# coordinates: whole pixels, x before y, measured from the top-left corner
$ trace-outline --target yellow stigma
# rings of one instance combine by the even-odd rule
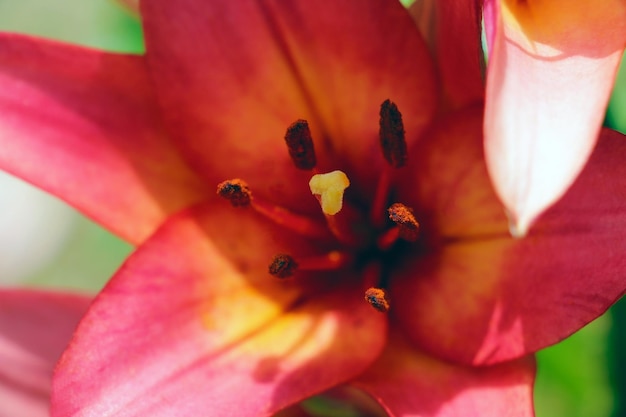
[[[309,184],[312,194],[320,196],[320,202],[322,210],[325,214],[334,215],[338,213],[342,208],[344,190],[350,185],[350,181],[344,172],[338,170],[323,174],[317,174],[312,177]]]

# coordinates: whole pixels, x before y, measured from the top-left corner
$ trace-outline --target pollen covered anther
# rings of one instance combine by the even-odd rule
[[[371,287],[365,291],[365,299],[373,308],[382,313],[384,313],[388,311],[390,307],[388,300],[387,302],[386,294],[384,290],[380,288]]]
[[[229,200],[234,207],[246,207],[250,205],[252,197],[252,193],[247,183],[239,179],[231,179],[218,184],[217,189],[217,193],[219,196]]]
[[[419,224],[415,218],[412,209],[401,203],[395,203],[388,208],[389,218],[399,227],[399,236],[403,239],[412,242],[417,240],[419,233]]]
[[[312,177],[309,182],[309,186],[312,194],[319,196],[322,210],[327,215],[334,215],[340,212],[343,206],[343,197],[345,189],[351,184],[345,172],[338,170],[323,174],[317,174]]]
[[[316,157],[312,138],[308,123],[306,120],[299,119],[290,125],[287,130],[285,136],[285,140],[291,158],[297,168],[303,170],[312,170],[316,165]]]
[[[278,278],[283,279],[290,277],[294,274],[298,267],[298,264],[293,257],[287,254],[279,254],[274,256],[268,268],[270,274]]]
[[[395,168],[399,168],[405,165],[407,157],[407,146],[405,138],[405,132],[401,114],[396,105],[388,99],[381,104],[379,126],[379,135],[382,151],[385,158],[390,165]]]

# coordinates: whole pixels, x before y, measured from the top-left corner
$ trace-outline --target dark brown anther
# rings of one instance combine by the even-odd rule
[[[373,308],[382,313],[384,313],[388,311],[390,307],[389,303],[386,298],[386,292],[382,289],[373,287],[366,290],[365,295],[365,299]]]
[[[397,224],[399,228],[401,238],[408,241],[413,242],[417,240],[419,233],[419,224],[415,218],[412,209],[400,203],[394,203],[388,210],[390,220]]]
[[[307,121],[300,119],[291,124],[288,128],[285,135],[285,140],[288,148],[289,154],[297,169],[310,170],[316,166],[316,158],[312,136]]]
[[[272,260],[270,264],[268,269],[270,274],[278,278],[282,279],[290,277],[294,274],[298,267],[297,263],[292,256],[285,254],[277,254]]]
[[[231,180],[227,180],[217,185],[217,194],[222,197],[229,200],[234,207],[244,207],[249,206],[252,198],[252,194],[248,185],[243,181],[239,179],[235,179]]]
[[[385,158],[392,167],[399,168],[405,165],[407,157],[407,147],[405,139],[405,133],[401,114],[397,108],[396,104],[387,99],[382,104],[380,109],[379,134],[382,151]]]

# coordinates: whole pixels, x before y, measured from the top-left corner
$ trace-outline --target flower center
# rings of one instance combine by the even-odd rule
[[[269,263],[269,274],[279,279],[297,279],[298,271],[307,270],[327,271],[348,268],[358,272],[363,278],[365,300],[378,312],[387,312],[391,306],[386,289],[389,283],[389,267],[395,264],[399,253],[403,252],[403,247],[418,240],[419,234],[419,224],[415,218],[412,209],[401,203],[395,203],[387,207],[393,170],[402,168],[407,162],[407,148],[401,113],[393,102],[386,100],[380,107],[379,136],[383,157],[388,163],[380,174],[375,194],[368,213],[363,213],[344,200],[344,191],[351,185],[346,173],[338,170],[327,173],[316,173],[317,159],[308,121],[298,119],[287,128],[285,139],[290,156],[296,168],[314,172],[309,184],[312,194],[317,198],[326,220],[325,224],[306,216],[302,216],[253,196],[250,188],[244,181],[237,179],[221,182],[217,188],[218,195],[229,200],[234,207],[247,207],[255,210],[272,221],[304,236],[316,239],[336,239],[338,249],[323,255],[296,258],[288,253],[277,253]]]

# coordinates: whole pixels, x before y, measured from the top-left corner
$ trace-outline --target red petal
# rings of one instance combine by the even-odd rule
[[[58,367],[53,393],[53,415],[66,417],[81,414],[119,416],[137,416],[205,415],[208,409],[216,415],[262,416],[342,382],[363,371],[381,351],[386,340],[385,317],[375,312],[364,302],[360,291],[346,292],[346,284],[331,274],[337,284],[332,291],[325,293],[303,292],[304,288],[312,289],[325,280],[324,276],[300,273],[291,280],[278,281],[267,273],[267,267],[272,254],[289,249],[296,255],[317,249],[300,238],[259,220],[253,212],[216,205],[209,210],[174,217],[137,251],[103,291],[79,327],[77,334]],[[212,242],[206,237],[218,234],[222,237]]]
[[[393,282],[392,299],[396,315],[413,341],[434,355],[471,364],[493,363],[531,353],[563,339],[603,313],[626,289],[623,255],[626,245],[622,231],[626,226],[626,167],[623,163],[626,157],[626,140],[620,133],[605,131],[585,170],[563,199],[542,217],[528,236],[519,240],[507,237],[502,217],[498,223],[493,215],[497,202],[490,190],[484,190],[487,181],[484,162],[469,151],[468,135],[435,135],[423,144],[423,151],[431,156],[420,162],[418,189],[428,183],[431,190],[454,186],[448,196],[439,191],[427,202],[432,205],[424,213],[444,213],[433,215],[434,219],[453,219],[453,230],[460,230],[462,224],[456,217],[469,221],[466,233],[432,238],[431,252],[407,266]],[[476,132],[473,139],[474,147],[480,144],[480,135]],[[467,125],[459,125],[460,132],[467,132]],[[467,162],[456,165],[461,155]],[[429,222],[421,230],[428,234]],[[457,177],[458,183],[447,180]]]
[[[510,214],[515,233],[523,235],[538,216],[562,196],[581,171],[593,148],[601,126],[622,53],[626,44],[626,4],[621,0],[581,0],[574,2],[565,0],[510,2],[493,1],[489,6],[484,23],[492,39],[487,80],[487,94],[485,124],[485,145],[488,167],[497,192]]]
[[[201,186],[183,164],[162,129],[141,57],[109,54],[16,35],[3,34],[0,40],[0,167],[64,199],[104,226],[132,242],[137,242],[146,237],[167,214],[199,198]]]
[[[388,346],[380,360],[353,384],[368,392],[378,399],[392,417],[413,416],[430,417],[534,417],[532,391],[535,372],[535,361],[531,357],[490,367],[467,368],[443,362],[415,350],[399,339],[394,339]]]
[[[448,107],[455,108],[463,107],[474,102],[482,101],[484,97],[484,84],[482,75],[484,62],[481,39],[482,0],[448,0],[444,1],[430,0],[421,0],[416,2],[409,8],[412,15],[430,47],[437,63],[444,90],[444,95]]]
[[[312,129],[321,172],[341,168],[356,184],[368,185],[377,179],[377,171],[384,163],[378,142],[378,114],[381,103],[388,98],[396,102],[403,113],[409,141],[417,139],[433,114],[436,103],[433,68],[425,46],[408,14],[399,2],[378,0],[366,2],[340,1],[322,3],[307,1],[258,1],[150,0],[142,3],[148,55],[170,124],[195,166],[212,182],[238,176],[249,182],[255,192],[282,205],[303,211],[317,209],[307,203],[310,197],[306,188],[292,186],[307,183],[311,175],[295,171],[287,153],[283,138],[287,127],[297,119],[307,119]]]
[[[24,290],[1,290],[0,295],[0,401],[2,405],[1,416],[12,416],[45,417],[49,415],[49,399],[52,376],[54,366],[68,342],[76,325],[87,309],[90,298],[77,295],[49,293]]]

